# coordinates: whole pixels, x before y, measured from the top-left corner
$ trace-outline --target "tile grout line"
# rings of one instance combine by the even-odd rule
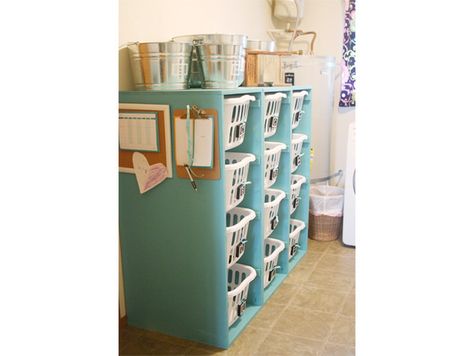
[[[336,321],[332,324],[330,328],[327,336],[324,340],[322,350],[323,348],[323,353],[328,344],[334,328],[334,326],[339,317],[340,317],[342,309],[344,306],[347,298],[352,290],[352,288],[350,288],[345,297],[340,309],[336,314],[335,312],[336,317]],[[312,272],[316,269],[317,265],[318,265],[323,257],[326,256],[328,251],[329,247],[327,247],[313,269]]]

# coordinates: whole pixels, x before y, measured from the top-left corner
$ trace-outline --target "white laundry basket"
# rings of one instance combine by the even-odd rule
[[[290,190],[291,188],[290,207],[290,215],[295,211],[299,204],[299,202],[301,198],[299,196],[302,184],[306,182],[306,178],[304,176],[300,175],[291,175],[291,183]]]
[[[226,152],[225,155],[225,169],[226,191],[226,212],[238,205],[244,199],[245,191],[245,185],[250,184],[247,180],[250,162],[255,161],[256,157],[252,154],[248,153]]]
[[[307,135],[303,134],[292,134],[291,147],[291,165],[292,163],[291,173],[293,173],[298,168],[301,163],[301,157],[304,155],[300,152],[302,151],[303,143],[307,139]]]
[[[280,203],[284,199],[286,195],[284,191],[276,189],[265,189],[264,206],[264,237],[266,238],[274,231],[278,224],[278,212]]]
[[[264,289],[268,286],[274,278],[276,274],[277,269],[279,269],[278,263],[278,259],[279,255],[284,249],[284,244],[282,241],[270,238],[266,238],[265,241],[265,246],[264,251],[265,255],[264,260]]]
[[[286,148],[286,146],[284,143],[274,142],[265,142],[265,150],[264,154],[265,162],[264,187],[267,188],[271,187],[275,182],[277,178],[278,174],[279,163],[282,150]]]
[[[304,97],[309,94],[308,93],[307,91],[302,91],[298,92],[294,92],[292,96],[292,121],[291,128],[293,129],[297,127],[303,116],[304,112],[302,109],[304,100]]]
[[[227,291],[228,307],[228,326],[230,326],[244,313],[245,309],[249,286],[256,276],[256,272],[252,267],[236,263],[228,269]]]
[[[225,150],[227,150],[239,146],[244,140],[246,123],[249,111],[250,101],[255,101],[255,97],[250,95],[244,95],[237,98],[224,99],[224,114]]]
[[[290,231],[289,235],[288,254],[290,259],[295,255],[299,247],[299,239],[301,231],[305,228],[305,223],[302,221],[295,219],[290,219]]]
[[[256,217],[256,213],[252,209],[236,207],[226,213],[226,218],[227,252],[227,267],[229,267],[238,261],[245,251],[245,245],[247,241],[247,235],[250,222]]]
[[[287,97],[287,95],[283,93],[277,93],[265,95],[265,109],[264,132],[264,138],[268,138],[276,133],[279,119],[279,115],[281,107],[282,99]]]

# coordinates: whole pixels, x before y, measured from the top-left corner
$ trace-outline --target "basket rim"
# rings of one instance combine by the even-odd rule
[[[302,91],[293,92],[293,93],[292,97],[295,98],[303,97],[309,94],[306,90],[302,90]]]
[[[247,94],[244,95],[240,97],[237,97],[224,99],[224,103],[227,105],[232,105],[245,103],[251,101],[255,101],[257,97]]]
[[[232,297],[238,294],[244,290],[256,277],[256,272],[254,268],[250,266],[242,264],[236,263],[231,266],[227,269],[233,269],[238,266],[241,266],[238,268],[246,269],[248,273],[248,274],[245,279],[240,282],[238,286],[230,291],[227,292],[228,297]]]
[[[308,138],[308,136],[304,134],[297,133],[293,133],[292,136],[291,142],[292,144],[296,144],[307,140]]]
[[[266,208],[271,207],[278,204],[285,198],[286,194],[285,192],[279,189],[272,189],[268,188],[270,189],[265,189],[264,194],[272,194],[277,195],[275,199],[276,200],[274,200],[270,202],[264,203],[264,207]]]
[[[243,218],[236,224],[225,228],[227,233],[232,233],[240,229],[245,225],[256,218],[256,212],[251,209],[239,207],[235,207],[226,212],[226,216],[228,214],[239,214],[238,211],[245,212],[247,215]]]
[[[269,237],[265,239],[265,244],[266,246],[268,242],[271,244],[278,245],[276,248],[269,256],[265,257],[264,258],[264,263],[266,263],[270,261],[280,254],[284,249],[285,247],[285,245],[283,241],[275,239]]]
[[[277,93],[270,94],[266,94],[265,97],[265,103],[272,101],[274,101],[283,98],[287,98],[287,94],[280,92],[275,92]]]
[[[266,157],[270,155],[275,154],[281,151],[287,147],[286,144],[280,142],[270,141],[266,141],[265,143],[265,147],[264,156]],[[273,147],[268,149],[266,148],[267,144],[269,146],[275,146]]]
[[[306,227],[306,225],[303,221],[296,219],[290,219],[290,227],[291,225],[295,225],[297,226],[295,230],[290,233],[289,232],[289,237],[293,237]]]
[[[256,156],[250,153],[228,152],[227,153],[226,151],[224,160],[227,159],[231,159],[230,156],[235,156],[235,158],[240,158],[240,161],[233,163],[225,164],[225,170],[229,171],[230,170],[234,170],[242,167],[251,162],[253,162],[256,160]]]
[[[294,174],[291,175],[291,182],[296,181],[290,185],[290,187],[292,190],[296,189],[302,185],[304,182],[305,184],[307,180],[305,176]]]

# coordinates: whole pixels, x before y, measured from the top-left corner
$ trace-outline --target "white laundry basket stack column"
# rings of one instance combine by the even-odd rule
[[[286,195],[284,191],[277,189],[265,189],[264,206],[264,238],[266,238],[275,230],[277,226],[279,221],[278,217],[279,205]]]
[[[281,153],[282,150],[286,148],[286,146],[284,143],[274,142],[265,142],[265,147],[264,158],[265,164],[264,183],[264,187],[267,188],[271,187],[276,181],[278,174],[279,165]]]
[[[303,142],[308,139],[307,135],[303,134],[294,133],[293,135],[292,133],[291,148],[291,173],[295,172],[301,163],[301,161],[303,154],[301,153],[303,145]]]
[[[245,310],[249,287],[250,283],[256,278],[256,271],[252,267],[236,263],[228,269],[228,274],[227,287],[228,291],[227,296],[228,301],[227,305],[228,319],[228,326],[230,326],[241,316],[242,316]]]
[[[225,155],[225,169],[226,191],[226,212],[238,205],[244,198],[246,185],[252,183],[247,181],[249,167],[250,163],[256,160],[256,157],[252,154],[248,153],[226,152]]]
[[[304,98],[309,93],[306,91],[301,91],[299,92],[294,92],[292,96],[292,119],[291,128],[294,129],[298,126],[300,122],[303,117],[304,111],[302,110],[303,106]]]
[[[250,209],[236,207],[227,212],[226,221],[227,226],[226,230],[227,240],[227,267],[229,267],[238,261],[245,251],[245,245],[247,241],[247,235],[250,222],[257,216],[254,211]]]
[[[264,116],[265,114],[264,125],[264,139],[272,136],[276,133],[278,125],[279,117],[282,101],[282,99],[287,97],[287,95],[283,93],[276,93],[272,94],[265,95],[265,109]]]
[[[301,198],[299,196],[302,184],[306,182],[306,177],[305,177],[301,175],[291,175],[291,184],[290,188],[291,192],[290,203],[290,215],[295,211],[299,204]]]
[[[305,227],[305,223],[302,221],[295,219],[290,219],[290,230],[289,237],[288,252],[289,258],[292,258],[296,253],[299,247],[299,237],[301,232]]]
[[[243,143],[245,136],[246,123],[248,116],[250,101],[255,101],[256,97],[249,95],[244,95],[237,98],[229,98],[224,100],[224,117],[225,147],[225,151],[236,147]]]
[[[264,289],[268,286],[274,278],[279,267],[278,264],[278,259],[279,255],[284,249],[284,244],[282,241],[270,238],[266,238],[265,241],[265,247],[264,254],[265,252],[264,263]]]

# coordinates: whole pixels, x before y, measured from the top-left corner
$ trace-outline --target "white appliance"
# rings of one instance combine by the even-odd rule
[[[347,152],[345,175],[344,207],[343,218],[343,231],[342,240],[345,245],[355,246],[355,204],[356,182],[355,153],[355,124],[354,122],[349,125],[348,133]]]
[[[334,83],[336,78],[339,74],[339,67],[336,63],[335,57],[329,56],[297,55],[282,57],[282,69],[285,78],[293,79],[293,84],[299,86],[304,85],[308,85],[312,86],[312,140],[311,145],[314,153],[313,162],[310,175],[312,179],[328,176],[330,175],[330,153],[331,131],[334,100]],[[311,119],[306,117],[304,115],[304,119]]]

